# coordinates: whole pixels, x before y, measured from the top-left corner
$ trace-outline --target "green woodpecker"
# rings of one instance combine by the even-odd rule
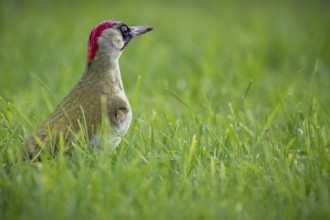
[[[84,72],[81,78],[75,86],[56,108],[46,121],[34,133],[24,144],[24,148],[25,156],[29,158],[38,158],[43,149],[55,153],[60,136],[67,145],[73,140],[73,133],[80,130],[84,125],[91,142],[95,139],[96,134],[102,123],[102,104],[104,105],[112,128],[113,143],[115,146],[119,144],[121,137],[125,134],[129,127],[132,119],[132,113],[130,105],[125,94],[118,62],[120,56],[127,44],[136,37],[153,29],[153,27],[145,26],[128,26],[121,22],[107,20],[97,25],[91,32],[89,36],[87,62]],[[50,146],[56,147],[50,150]]]

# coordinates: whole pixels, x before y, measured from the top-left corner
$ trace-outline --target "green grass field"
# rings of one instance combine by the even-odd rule
[[[330,3],[326,1],[196,1],[97,1],[17,1],[1,0],[1,6],[0,68],[0,219],[266,219],[330,219]],[[124,86],[133,109],[133,122],[123,142],[114,150],[107,143],[99,153],[85,148],[80,138],[75,142],[72,157],[66,157],[62,151],[54,158],[39,164],[24,162],[18,159],[22,142],[43,122],[65,95],[76,83],[84,70],[89,32],[97,24],[106,19],[123,20],[129,25],[153,25],[155,30],[130,43],[123,53],[120,62]]]

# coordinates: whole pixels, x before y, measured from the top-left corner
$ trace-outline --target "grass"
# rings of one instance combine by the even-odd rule
[[[0,219],[328,219],[330,215],[330,94],[330,25],[329,2],[323,1],[291,1],[268,2],[260,1],[190,1],[144,2],[134,3],[127,1],[74,1],[68,2],[34,1],[24,2],[3,0],[1,4],[0,72]],[[134,119],[127,135],[117,149],[108,149],[107,144],[99,153],[86,149],[82,140],[75,142],[72,158],[63,153],[41,164],[34,164],[17,160],[21,144],[45,119],[79,78],[84,68],[88,35],[93,26],[105,19],[119,19],[130,25],[153,25],[155,30],[131,43],[125,50],[120,61],[123,80],[127,95],[132,104]]]

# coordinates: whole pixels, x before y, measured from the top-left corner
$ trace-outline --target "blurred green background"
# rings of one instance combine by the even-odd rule
[[[225,103],[234,102],[242,98],[250,80],[254,80],[248,97],[260,103],[253,103],[262,107],[267,106],[280,91],[290,88],[297,100],[304,98],[304,94],[313,81],[318,98],[329,104],[330,98],[328,94],[329,81],[330,45],[330,17],[328,1],[180,1],[94,1],[5,1],[1,0],[1,17],[0,60],[1,70],[0,93],[3,97],[16,103],[20,108],[24,109],[29,117],[39,111],[34,108],[45,107],[40,93],[31,95],[45,86],[52,105],[59,102],[80,77],[85,65],[88,35],[92,28],[101,21],[108,19],[121,20],[130,25],[153,25],[156,31],[142,37],[129,45],[120,61],[124,84],[129,97],[140,74],[142,78],[138,105],[147,105],[160,100],[168,101],[167,89],[174,92],[198,108],[205,96],[211,99],[216,109]],[[42,117],[46,117],[53,106],[48,106],[48,111],[41,112]]]
[[[330,70],[330,1],[287,0],[273,1],[221,0],[187,1],[36,1],[0,0],[0,161],[0,218],[42,218],[96,218],[189,219],[324,219],[329,218],[330,190],[329,184]],[[134,121],[123,142],[112,155],[102,155],[94,160],[82,156],[72,162],[57,158],[36,168],[15,162],[8,171],[6,164],[14,154],[14,149],[41,124],[79,79],[85,67],[88,35],[94,26],[106,19],[120,20],[130,25],[154,25],[155,30],[131,42],[122,54],[120,65],[125,90],[133,108]]]

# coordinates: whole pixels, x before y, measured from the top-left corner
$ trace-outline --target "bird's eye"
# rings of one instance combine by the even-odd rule
[[[126,35],[129,31],[129,30],[128,26],[124,25],[121,26],[121,31],[123,35]]]

